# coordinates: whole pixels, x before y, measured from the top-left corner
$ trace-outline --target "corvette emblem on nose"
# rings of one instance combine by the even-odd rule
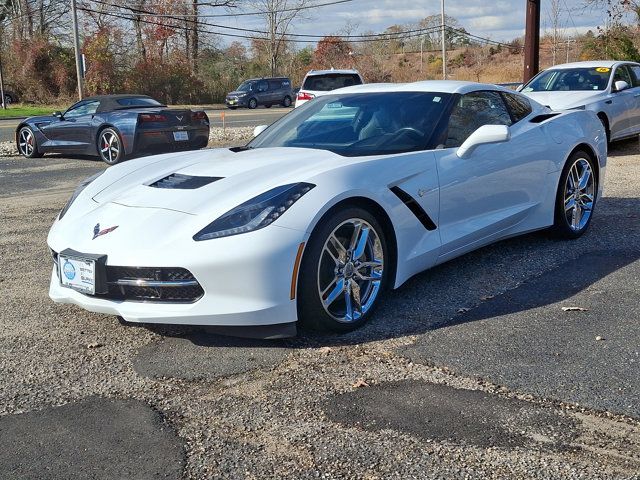
[[[181,121],[183,120],[183,116],[177,116],[175,117],[179,120],[177,121]]]
[[[114,226],[104,229],[100,230],[100,225],[99,223],[94,226],[93,232],[93,236],[92,240],[95,239],[100,236],[104,235],[113,231],[118,228],[118,225]]]

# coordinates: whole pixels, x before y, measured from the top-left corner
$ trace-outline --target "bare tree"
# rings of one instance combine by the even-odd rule
[[[562,13],[561,0],[550,0],[550,3],[548,11],[548,21],[551,29],[552,49],[552,62],[554,66],[557,62],[557,53],[559,49],[559,45],[563,40],[561,31],[563,31],[567,21],[563,21],[561,17]]]
[[[269,52],[271,76],[277,75],[279,57],[285,49],[287,44],[287,37],[292,23],[294,19],[302,17],[310,0],[252,0],[252,4],[257,11],[261,12],[266,24],[266,39]]]

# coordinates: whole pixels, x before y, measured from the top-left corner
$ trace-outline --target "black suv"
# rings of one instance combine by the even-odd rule
[[[285,77],[250,79],[245,81],[234,91],[227,94],[226,99],[226,104],[228,108],[233,109],[240,107],[246,107],[253,109],[259,105],[263,105],[268,108],[274,105],[281,105],[285,107],[290,107],[294,98],[290,79]]]

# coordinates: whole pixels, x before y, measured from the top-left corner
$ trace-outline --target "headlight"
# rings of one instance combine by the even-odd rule
[[[92,182],[97,178],[104,173],[105,169],[87,178],[81,182],[75,190],[71,197],[60,213],[58,219],[62,219],[72,204],[84,189]]]
[[[255,197],[224,214],[195,235],[193,239],[197,241],[212,239],[236,235],[264,228],[272,223],[291,207],[295,202],[316,186],[308,183],[297,183],[278,187]]]

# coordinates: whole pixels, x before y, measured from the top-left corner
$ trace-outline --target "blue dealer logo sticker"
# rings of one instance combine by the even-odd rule
[[[72,280],[75,278],[76,272],[76,271],[73,265],[67,260],[65,260],[65,262],[63,266],[63,272],[65,276],[68,280]]]

